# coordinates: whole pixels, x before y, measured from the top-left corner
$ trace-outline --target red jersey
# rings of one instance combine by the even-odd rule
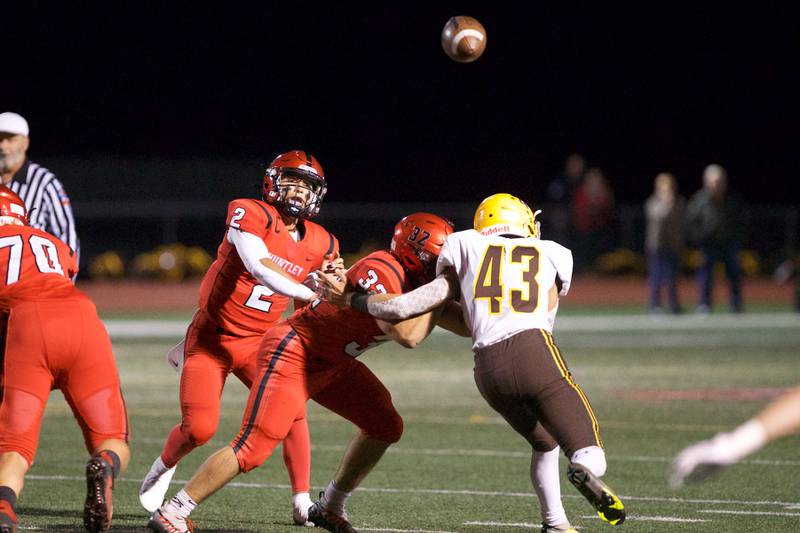
[[[229,334],[244,336],[263,333],[273,324],[279,321],[288,304],[290,298],[275,293],[259,283],[245,268],[234,246],[224,236],[217,253],[217,257],[202,280],[199,295],[199,308]],[[321,268],[324,257],[329,254],[338,255],[339,247],[337,239],[323,228],[315,223],[303,219],[297,224],[302,236],[297,242],[292,238],[277,210],[272,206],[262,201],[253,199],[238,199],[229,203],[226,226],[256,235],[265,242],[271,260],[300,283],[311,271]]]
[[[0,308],[8,309],[18,300],[43,300],[83,295],[72,283],[71,276],[77,272],[78,268],[74,254],[70,247],[59,239],[50,234],[36,228],[8,224],[0,226]]]
[[[323,359],[335,360],[342,357],[357,357],[366,350],[389,340],[389,336],[384,334],[373,317],[350,308],[340,308],[327,302],[322,302],[314,306],[308,306],[294,313],[288,320],[310,352]],[[377,251],[356,262],[347,272],[348,285],[362,292],[379,293],[402,293],[411,288],[411,282],[401,265],[393,255],[386,251]]]

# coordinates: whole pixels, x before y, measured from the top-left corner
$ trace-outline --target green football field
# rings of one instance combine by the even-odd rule
[[[670,458],[686,444],[732,427],[755,413],[783,388],[800,383],[800,315],[773,313],[667,319],[597,313],[591,316],[563,316],[554,334],[574,375],[591,400],[600,421],[608,455],[607,482],[618,491],[628,510],[628,521],[617,529],[602,523],[562,475],[562,491],[568,515],[580,531],[681,532],[800,531],[800,437],[790,437],[770,445],[708,483],[673,491],[665,483]],[[362,359],[386,382],[406,423],[405,433],[351,499],[347,510],[358,531],[465,533],[539,531],[539,511],[529,478],[530,448],[482,400],[472,380],[472,356],[468,340],[437,332],[415,351],[388,344],[366,353]],[[148,518],[136,499],[139,483],[178,418],[178,375],[165,364],[164,353],[180,337],[167,330],[156,333],[149,325],[133,323],[124,335],[110,325],[132,426],[132,463],[115,488],[114,531],[143,531]],[[83,468],[86,458],[78,428],[60,393],[54,391],[46,411],[37,458],[18,503],[22,530],[80,531],[84,491]],[[303,531],[291,525],[290,488],[279,452],[261,468],[241,477],[201,505],[193,515],[199,531],[274,532]],[[317,491],[329,481],[355,428],[312,402],[308,407],[312,439],[312,484]],[[209,454],[228,443],[238,429],[247,391],[233,377],[224,394],[222,420],[215,440],[190,454],[180,465],[169,494],[177,490]],[[185,317],[168,316],[178,332]]]

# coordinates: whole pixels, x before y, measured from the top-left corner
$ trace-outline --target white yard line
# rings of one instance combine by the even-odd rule
[[[722,514],[741,515],[753,515],[776,516],[800,517],[800,513],[778,512],[757,511],[753,511],[719,510],[715,510],[711,509],[709,510],[702,510],[696,511],[702,513]]]
[[[724,314],[701,317],[691,315],[655,317],[644,315],[569,316],[562,316],[557,319],[554,333],[569,332],[661,331],[695,331],[715,329],[800,329],[800,313],[745,313],[741,315],[728,315]],[[127,320],[109,319],[104,321],[110,335],[113,339],[166,338],[178,340],[185,335],[189,320]],[[438,328],[435,332],[449,334]]]
[[[625,521],[637,521],[660,522],[669,522],[692,523],[710,522],[710,519],[698,519],[664,516],[654,516],[632,515],[627,515]],[[600,520],[600,518],[596,515],[586,515],[579,517],[583,519],[595,519]]]
[[[391,446],[386,453],[413,455],[485,457],[516,458],[530,458],[530,451],[523,451],[488,450],[480,449],[425,449],[405,448],[401,446]],[[628,456],[611,454],[607,456],[608,460],[626,462],[663,463],[670,463],[674,457],[654,456]],[[800,466],[800,461],[790,460],[763,460],[743,460],[738,464],[747,464],[761,466]],[[312,450],[325,451],[344,451],[347,447],[343,445],[311,445]],[[162,444],[165,439],[159,439],[147,437],[136,439],[140,442],[156,444]],[[211,440],[208,444],[221,446],[227,444],[227,442]]]
[[[513,527],[518,528],[537,529],[542,527],[541,524],[527,523],[505,523],[501,522],[481,521],[469,521],[463,523],[463,525],[472,526],[502,527]]]
[[[482,497],[488,496],[518,498],[535,498],[533,491],[528,492],[485,491],[461,489],[429,489],[373,487],[362,487],[356,490],[360,492],[412,494],[458,495]],[[672,497],[620,495],[621,500],[691,504],[711,504],[730,505],[777,506],[787,508],[796,508],[800,506],[800,502],[793,502],[758,500],[695,499]],[[227,487],[255,489],[282,490],[290,488],[288,484],[275,484],[232,482]],[[38,480],[49,481],[56,480],[85,481],[85,477],[54,475],[34,475],[26,475],[27,480]],[[142,479],[121,478],[116,481],[140,484]],[[579,494],[563,494],[562,498],[583,499]],[[179,485],[185,485],[189,480],[173,480],[172,483]]]

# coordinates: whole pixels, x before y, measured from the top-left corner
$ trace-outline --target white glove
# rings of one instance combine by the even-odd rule
[[[173,369],[177,372],[181,372],[184,360],[184,353],[185,339],[182,339],[179,343],[174,346],[167,352],[166,357],[168,362]]]
[[[674,489],[683,485],[686,481],[693,482],[706,480],[725,468],[739,461],[757,450],[768,441],[766,431],[760,422],[754,419],[749,421],[730,432],[719,433],[710,439],[701,441],[686,448],[677,455],[672,464],[669,482]]]

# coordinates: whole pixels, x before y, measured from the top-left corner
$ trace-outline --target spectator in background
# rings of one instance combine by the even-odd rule
[[[50,233],[68,245],[77,256],[79,252],[79,243],[70,201],[61,183],[51,171],[27,159],[26,153],[30,144],[28,123],[21,115],[11,112],[0,113],[0,170],[1,184],[8,187],[22,198],[28,210],[30,226]]]
[[[665,285],[667,292],[667,300],[670,312],[679,314],[680,308],[677,290],[677,276],[680,258],[684,245],[684,232],[685,199],[677,194],[676,178],[670,173],[660,173],[655,177],[653,194],[647,199],[645,206],[646,225],[645,246],[648,268],[649,296],[649,304],[651,312],[661,312],[661,288]]]
[[[586,168],[586,161],[584,157],[576,152],[567,157],[561,174],[549,182],[545,190],[545,198],[547,205],[542,214],[549,232],[548,238],[568,245],[570,233],[570,218],[569,207],[572,195],[582,182]]]
[[[585,267],[591,264],[601,254],[609,250],[612,245],[612,223],[615,203],[613,193],[603,173],[599,168],[594,167],[588,169],[580,186],[575,190],[571,203],[572,224],[574,233],[573,246],[577,267]]]
[[[743,202],[728,193],[727,186],[727,174],[724,168],[716,163],[706,166],[703,175],[703,188],[693,195],[687,207],[687,219],[688,235],[691,243],[699,247],[703,256],[703,261],[698,273],[699,295],[698,312],[709,313],[712,303],[713,269],[717,262],[723,262],[730,285],[730,312],[738,313],[742,311],[741,282],[741,272],[738,257],[738,252],[746,237],[749,221]]]

